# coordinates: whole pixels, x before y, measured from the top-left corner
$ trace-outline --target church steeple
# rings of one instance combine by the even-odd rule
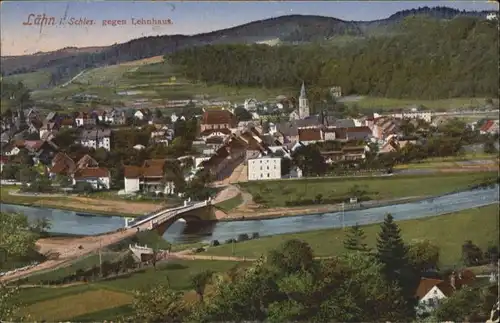
[[[299,102],[299,118],[302,119],[308,118],[310,114],[309,109],[309,104],[306,96],[305,85],[303,81],[300,93]]]
[[[302,85],[300,93],[300,98],[306,98],[306,94],[304,81],[303,83],[302,81]]]

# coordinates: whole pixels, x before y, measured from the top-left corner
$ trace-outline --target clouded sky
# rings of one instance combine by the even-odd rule
[[[498,4],[489,2],[407,1],[357,2],[353,1],[335,2],[207,2],[122,1],[76,2],[57,1],[2,1],[0,22],[1,30],[1,56],[29,54],[41,51],[49,51],[71,46],[77,47],[102,46],[125,42],[138,37],[171,34],[184,34],[189,35],[226,28],[256,20],[291,14],[304,14],[329,16],[347,20],[372,20],[385,18],[400,10],[429,6],[445,6],[468,10],[498,10]],[[30,14],[44,14],[58,21],[65,15],[68,21],[72,18],[83,18],[95,20],[95,24],[91,26],[61,25],[47,26],[23,25]],[[172,25],[153,26],[131,25],[131,18],[137,19],[171,19]],[[103,26],[101,21],[109,19],[127,19],[127,25],[117,26]]]

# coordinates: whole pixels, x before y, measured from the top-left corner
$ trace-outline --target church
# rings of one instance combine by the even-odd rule
[[[302,120],[308,118],[310,115],[310,109],[308,100],[306,94],[305,85],[303,81],[300,93],[298,110],[293,111],[290,115],[290,121],[295,120]]]

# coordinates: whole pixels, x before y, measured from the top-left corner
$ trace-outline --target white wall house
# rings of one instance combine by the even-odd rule
[[[281,157],[259,157],[261,158],[249,159],[248,162],[248,180],[258,180],[281,179]]]
[[[108,169],[100,167],[90,167],[88,168],[84,168],[76,172],[73,177],[73,185],[79,182],[85,182],[90,184],[94,190],[99,190],[103,190],[101,189],[110,190],[110,173]]]
[[[420,299],[418,305],[417,312],[421,314],[431,312],[436,309],[443,300],[447,298],[447,297],[436,284],[431,290],[429,290],[425,296]]]
[[[79,140],[81,145],[87,147],[96,149],[103,148],[110,151],[111,147],[110,140],[111,134],[111,130],[107,129],[102,130],[96,130],[84,131],[82,132]]]
[[[421,119],[429,123],[431,122],[432,118],[432,113],[427,111],[412,111],[410,112],[398,113],[390,115],[392,116],[392,117],[400,119]]]

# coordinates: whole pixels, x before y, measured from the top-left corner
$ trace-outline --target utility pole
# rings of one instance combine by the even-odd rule
[[[233,238],[232,243],[232,255],[233,257],[235,253],[235,249],[234,251],[235,247],[235,242]]]
[[[344,216],[345,214],[344,203],[343,201],[341,206],[342,208],[342,215],[341,213],[342,220],[341,218],[342,224],[342,228],[345,229]]]
[[[102,251],[101,253],[102,245],[102,241],[100,238],[99,243],[99,261],[100,273],[101,277],[103,276],[102,267]]]

